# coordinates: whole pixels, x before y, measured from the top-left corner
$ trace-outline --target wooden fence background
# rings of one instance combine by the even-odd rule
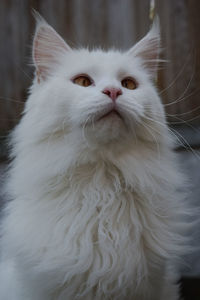
[[[6,135],[19,119],[31,80],[33,71],[30,66],[31,58],[31,43],[34,30],[34,19],[31,12],[32,8],[38,10],[41,14],[71,45],[96,46],[110,47],[115,46],[123,49],[127,49],[147,32],[150,24],[149,15],[150,0],[29,0],[0,0],[0,7],[0,132],[0,136]],[[168,115],[168,120],[173,124],[193,123],[198,125],[200,121],[199,99],[200,95],[200,41],[199,37],[200,21],[200,0],[156,0],[156,11],[160,17],[164,50],[162,55],[169,61],[159,73],[159,86]]]

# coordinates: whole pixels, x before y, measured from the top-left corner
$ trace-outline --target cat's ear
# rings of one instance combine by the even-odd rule
[[[159,18],[156,16],[152,26],[150,30],[144,38],[142,39],[128,51],[128,55],[129,54],[135,57],[140,57],[144,66],[152,77],[155,78],[156,76],[157,69],[158,65],[162,60],[159,59],[159,55],[161,50],[160,45],[160,33]]]
[[[58,59],[59,59],[61,55],[71,50],[71,49],[67,44],[51,26],[36,12],[34,10],[34,14],[36,21],[36,28],[34,37],[33,42],[33,46],[32,53],[34,65],[36,69],[36,73],[37,81],[40,83],[41,80],[45,80],[52,70],[54,66],[58,63]]]

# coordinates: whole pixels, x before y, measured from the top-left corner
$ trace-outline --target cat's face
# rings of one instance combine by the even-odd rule
[[[136,140],[142,138],[150,141],[154,140],[154,136],[159,134],[162,126],[158,123],[164,123],[164,116],[162,107],[159,98],[152,82],[155,75],[158,54],[159,36],[154,24],[154,27],[147,36],[129,51],[125,53],[118,51],[110,51],[104,52],[100,50],[89,51],[85,49],[77,50],[72,50],[50,26],[40,19],[36,32],[34,40],[33,56],[36,69],[36,76],[35,83],[33,87],[33,95],[38,95],[31,98],[32,103],[29,105],[37,108],[38,114],[38,118],[41,122],[42,115],[46,114],[46,119],[41,127],[45,130],[49,129],[50,133],[57,131],[64,134],[73,133],[84,142],[87,142],[91,147],[95,145],[107,145],[110,143],[118,143],[122,144],[128,141]]]

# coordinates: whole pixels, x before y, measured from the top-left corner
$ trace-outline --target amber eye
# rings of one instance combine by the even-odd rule
[[[81,76],[76,77],[73,79],[73,83],[77,84],[84,87],[88,87],[88,86],[92,85],[92,81],[88,76],[84,75],[79,75]]]
[[[135,80],[131,78],[128,77],[128,78],[123,79],[121,82],[122,86],[128,89],[129,89],[133,90],[137,88],[137,85]]]

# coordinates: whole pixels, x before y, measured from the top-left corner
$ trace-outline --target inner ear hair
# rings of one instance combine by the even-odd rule
[[[58,33],[53,29],[37,12],[33,12],[36,19],[36,28],[34,37],[33,41],[33,45],[32,52],[33,60],[36,70],[36,75],[39,84],[41,80],[45,80],[46,78],[51,72],[54,66],[59,62],[59,58],[62,54],[66,53],[71,50],[71,49]]]

